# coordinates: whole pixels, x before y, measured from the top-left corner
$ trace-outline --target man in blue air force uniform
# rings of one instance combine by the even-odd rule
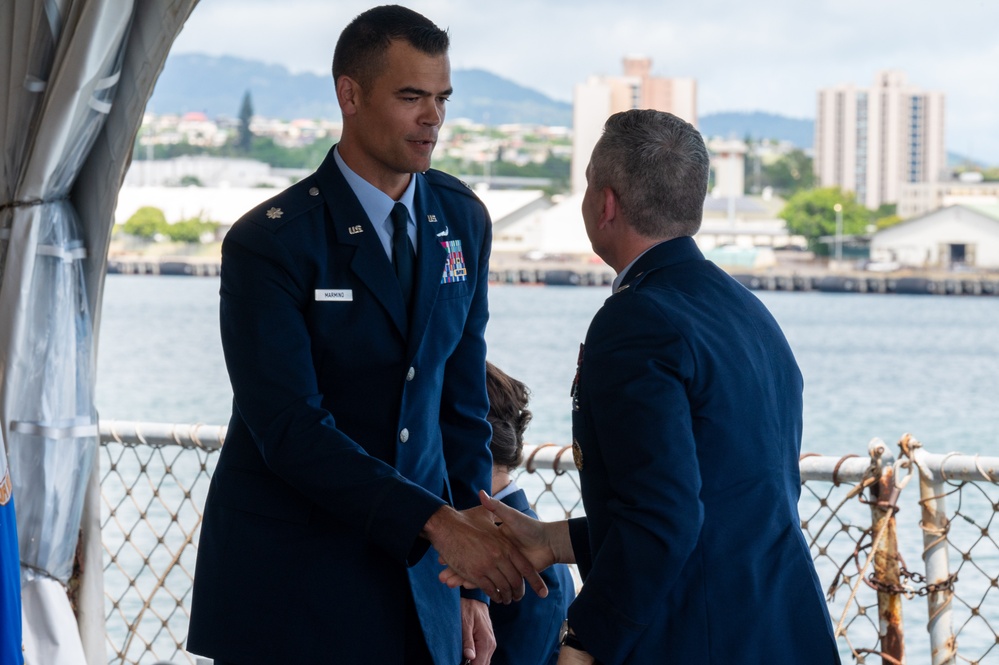
[[[517,541],[535,547],[529,554],[540,569],[554,561],[577,562],[585,583],[570,608],[559,664],[649,665],[655,663],[829,665],[840,663],[828,613],[799,523],[797,504],[800,491],[798,464],[802,422],[802,376],[780,328],[757,298],[701,255],[691,236],[699,229],[710,162],[701,135],[689,124],[667,113],[643,110],[612,115],[592,154],[581,213],[595,252],[618,272],[614,293],[595,316],[586,336],[572,390],[574,460],[579,470],[585,518],[551,523],[535,522],[484,497]]]
[[[478,579],[494,601],[508,602],[523,595],[525,575],[543,593],[543,584],[526,559],[502,537],[483,508],[465,512],[454,510],[478,506],[476,491],[490,486],[491,465],[484,371],[490,219],[480,201],[461,183],[428,167],[451,88],[447,33],[411,10],[389,5],[362,13],[343,31],[334,54],[333,73],[344,122],[342,139],[314,174],[243,216],[224,241],[221,287],[221,334],[234,395],[233,414],[207,500],[197,562],[188,649],[223,663],[408,663],[456,665],[463,657],[486,664],[495,646],[484,596],[478,592],[458,594],[439,582],[439,556]]]

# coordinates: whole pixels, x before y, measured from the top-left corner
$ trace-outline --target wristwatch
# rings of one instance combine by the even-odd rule
[[[583,652],[587,651],[569,625],[567,620],[565,620],[562,625],[560,632],[560,647],[568,647]]]

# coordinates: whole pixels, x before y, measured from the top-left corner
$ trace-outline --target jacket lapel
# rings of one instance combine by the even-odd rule
[[[317,178],[331,219],[338,244],[356,247],[349,267],[388,312],[403,338],[407,338],[408,326],[406,310],[398,280],[390,262],[370,220],[337,166],[331,151],[317,171]]]
[[[410,353],[414,353],[421,343],[436,301],[447,256],[447,252],[437,234],[451,231],[448,222],[444,215],[443,209],[435,195],[421,174],[415,174],[417,185],[415,197],[415,209],[418,241],[417,262],[417,273],[410,329]]]

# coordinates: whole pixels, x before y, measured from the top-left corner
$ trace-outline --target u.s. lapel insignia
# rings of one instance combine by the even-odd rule
[[[282,208],[272,207],[266,213],[267,217],[272,220],[281,218],[284,214]]]
[[[582,471],[583,469],[583,455],[580,444],[579,444],[577,439],[574,438],[572,446],[573,460],[577,470]]]
[[[427,214],[427,221],[430,223],[435,223],[438,221],[436,217],[436,215],[431,214]]]
[[[356,225],[348,228],[348,234],[353,235],[363,233],[363,229],[362,225]]]

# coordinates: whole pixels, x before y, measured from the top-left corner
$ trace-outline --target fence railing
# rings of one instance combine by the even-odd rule
[[[999,457],[929,453],[907,434],[898,444],[897,459],[890,446],[875,438],[864,455],[838,457],[804,454],[800,462],[802,491],[799,507],[802,528],[824,588],[844,662],[919,663],[999,663],[999,545],[995,532],[999,501]],[[102,530],[109,663],[197,662],[185,649],[197,541],[207,487],[225,434],[225,427],[104,421],[101,425]],[[541,519],[553,520],[582,514],[578,477],[569,447],[546,444],[526,447],[526,461],[517,482],[530,496]]]

